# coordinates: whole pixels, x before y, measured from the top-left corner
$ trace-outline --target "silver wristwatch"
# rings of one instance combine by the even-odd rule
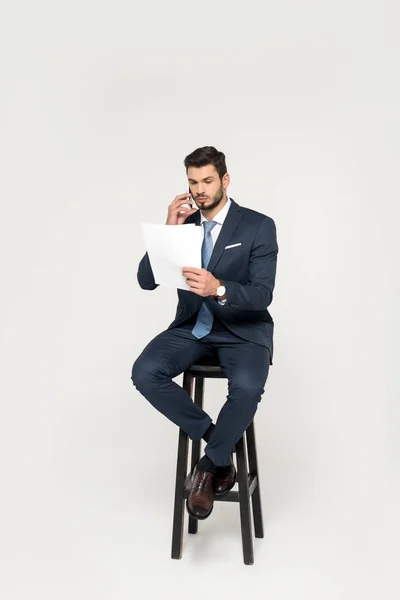
[[[222,285],[218,287],[216,291],[216,295],[217,299],[221,299],[225,294],[226,293],[226,289],[224,285]]]

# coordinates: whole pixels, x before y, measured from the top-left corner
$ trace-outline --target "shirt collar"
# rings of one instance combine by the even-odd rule
[[[222,225],[226,217],[230,207],[231,203],[231,201],[229,197],[228,197],[226,203],[222,209],[214,216],[212,220]],[[200,224],[202,225],[204,221],[206,221],[207,220],[200,211],[200,218],[201,216]]]

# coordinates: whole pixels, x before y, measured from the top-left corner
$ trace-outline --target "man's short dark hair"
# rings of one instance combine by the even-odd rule
[[[212,164],[215,168],[221,180],[223,176],[227,173],[227,170],[225,158],[225,154],[212,146],[205,146],[195,150],[184,159],[184,164],[187,173],[189,167],[194,167],[198,168]]]

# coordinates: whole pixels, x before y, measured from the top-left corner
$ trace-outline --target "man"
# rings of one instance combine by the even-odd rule
[[[263,392],[273,354],[273,321],[267,309],[272,301],[276,270],[278,248],[274,221],[269,217],[250,209],[241,207],[226,195],[230,179],[226,169],[225,155],[211,146],[196,149],[184,159],[190,192],[178,195],[169,206],[166,224],[175,225],[194,223],[203,228],[202,269],[183,264],[182,272],[191,290],[178,290],[178,303],[175,319],[167,329],[155,337],[146,347],[133,365],[132,380],[139,392],[157,409],[186,432],[192,440],[203,438],[207,443],[204,454],[194,470],[191,489],[186,505],[189,514],[198,519],[207,519],[213,508],[214,496],[226,494],[236,482],[236,471],[232,458],[234,447],[253,419]],[[228,380],[228,396],[214,424],[208,414],[193,402],[183,388],[171,380],[203,357],[217,357]],[[147,252],[140,262],[137,276],[140,286],[148,291],[157,288]],[[190,195],[196,205],[189,209]]]

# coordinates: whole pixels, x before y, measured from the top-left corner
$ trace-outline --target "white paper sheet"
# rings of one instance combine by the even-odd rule
[[[189,287],[181,271],[182,266],[189,266],[201,268],[201,258],[202,228],[193,224],[179,225],[165,225],[142,223],[142,231],[154,276],[157,284],[180,289],[189,290]]]

